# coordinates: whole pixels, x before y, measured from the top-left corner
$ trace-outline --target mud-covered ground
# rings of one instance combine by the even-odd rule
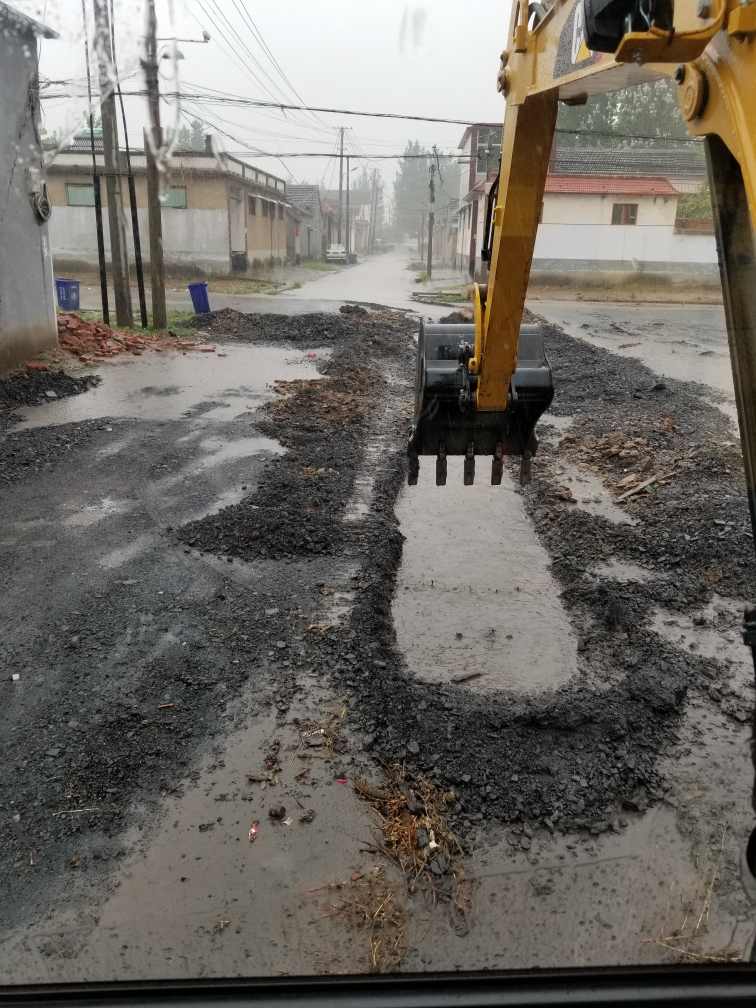
[[[377,478],[370,521],[363,530],[365,544],[349,544],[362,555],[354,605],[344,628],[331,631],[311,644],[312,660],[359,693],[358,713],[364,724],[364,744],[387,759],[435,773],[459,792],[453,820],[462,835],[474,834],[480,821],[520,822],[527,828],[607,830],[621,828],[624,810],[641,811],[662,798],[665,784],[658,774],[658,757],[674,753],[679,714],[689,689],[703,692],[739,721],[748,719],[753,698],[727,686],[731,675],[727,663],[680,651],[646,628],[655,607],[698,614],[717,593],[745,601],[754,594],[753,549],[738,449],[727,417],[703,400],[710,390],[687,383],[662,381],[637,361],[618,358],[546,325],[546,341],[557,384],[553,415],[575,418],[561,445],[546,441],[538,458],[533,483],[523,494],[536,531],[553,559],[553,571],[563,588],[563,600],[579,633],[580,676],[564,688],[534,699],[512,695],[478,697],[463,686],[440,689],[416,682],[397,648],[389,610],[402,548],[392,506],[404,477],[402,409],[409,399],[409,388],[393,392],[397,422]],[[247,558],[260,553],[287,556],[348,548],[339,514],[348,496],[339,438],[328,438],[328,450],[313,456],[299,454],[313,427],[294,407],[275,413],[279,433],[297,454],[275,462],[250,501],[180,531],[184,541]],[[623,505],[636,524],[619,524],[564,501],[558,465],[588,452],[603,477],[620,481],[641,456],[651,472],[675,473],[657,493],[642,493]],[[610,559],[671,573],[667,578],[612,587],[591,576],[591,569]],[[583,440],[618,433],[621,455],[583,449]],[[302,481],[309,465],[324,470],[316,489]],[[343,358],[335,356],[328,373],[339,374]],[[321,514],[324,499],[332,513]]]
[[[661,801],[667,787],[659,761],[675,754],[684,700],[693,691],[740,724],[751,714],[752,696],[733,686],[727,662],[679,651],[647,625],[656,608],[700,616],[716,594],[745,602],[754,596],[753,554],[740,461],[728,419],[705,400],[710,390],[658,378],[636,360],[619,358],[546,326],[546,339],[557,388],[551,416],[574,418],[564,437],[545,417],[533,483],[522,492],[534,531],[550,554],[578,640],[579,675],[564,687],[541,695],[478,694],[463,685],[442,687],[416,681],[397,645],[390,609],[403,548],[394,508],[403,481],[414,368],[413,322],[398,312],[300,317],[222,312],[196,318],[199,330],[243,341],[332,349],[319,381],[280,383],[279,396],[247,421],[247,429],[273,438],[289,450],[245,469],[249,492],[241,501],[201,519],[157,524],[149,513],[130,516],[134,535],[152,535],[154,547],[119,565],[115,574],[65,581],[61,573],[80,565],[77,543],[50,546],[45,563],[11,551],[2,574],[8,605],[2,637],[5,679],[20,673],[20,683],[2,682],[7,772],[0,781],[0,873],[9,881],[3,926],[38,917],[51,894],[79,892],[83,873],[93,888],[124,851],[124,830],[137,824],[147,836],[162,793],[180,788],[197,755],[232,728],[223,705],[252,683],[258,693],[246,716],[275,708],[283,719],[297,688],[297,669],[315,669],[326,684],[351,693],[352,718],[360,728],[336,773],[370,753],[376,783],[385,763],[404,762],[409,776],[421,771],[455,794],[449,822],[468,851],[484,831],[507,827],[512,845],[527,850],[535,832],[621,832],[626,816]],[[159,449],[137,449],[127,458],[107,450],[118,439],[145,442],[146,425],[122,420],[11,432],[0,446],[1,493],[61,493],[77,472],[118,483],[181,469],[186,421],[160,424]],[[632,468],[674,475],[654,492],[644,492],[621,506],[635,522],[622,524],[580,508],[575,474],[583,468],[614,487]],[[664,576],[617,586],[593,573],[609,561],[636,564]],[[369,507],[358,523],[344,521],[360,478],[372,479]],[[87,823],[57,811],[92,807]],[[183,561],[201,556],[224,561],[198,568]],[[336,592],[344,605],[328,609]],[[379,436],[380,453],[367,450]]]

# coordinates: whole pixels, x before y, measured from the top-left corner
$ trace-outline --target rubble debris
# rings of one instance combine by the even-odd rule
[[[270,818],[283,820],[286,814],[286,808],[282,805],[274,805],[269,807],[268,814]]]
[[[615,502],[620,502],[626,500],[645,489],[656,484],[660,485],[676,473],[674,471],[666,474],[658,473],[641,483],[627,491],[617,498]]]
[[[91,363],[95,360],[117,357],[127,352],[138,356],[149,350],[160,352],[166,349],[186,350],[195,348],[195,342],[185,340],[170,331],[150,333],[144,331],[137,333],[126,330],[114,330],[100,321],[88,321],[76,312],[59,313],[57,320],[58,336],[60,346],[74,354],[84,363]],[[215,352],[215,346],[201,346],[196,349],[201,352]]]
[[[406,874],[415,878],[428,869],[435,876],[449,872],[453,853],[459,853],[461,849],[447,822],[448,803],[454,799],[454,794],[442,793],[428,777],[412,774],[399,763],[388,769],[387,791],[380,791],[358,778],[352,778],[357,793],[367,800],[379,816],[386,850],[396,859]]]

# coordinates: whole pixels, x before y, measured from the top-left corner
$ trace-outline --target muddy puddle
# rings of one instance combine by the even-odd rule
[[[653,630],[670,643],[684,652],[716,659],[725,663],[740,685],[749,691],[753,691],[753,664],[749,649],[742,642],[740,631],[744,605],[737,600],[722,597],[715,594],[708,606],[692,616],[659,609],[655,612],[650,623]]]
[[[327,887],[338,880],[348,887],[353,874],[363,883],[373,874],[390,881],[395,871],[372,845],[370,810],[334,772],[339,758],[332,751],[304,748],[290,718],[317,719],[344,708],[337,698],[324,694],[316,677],[291,669],[309,699],[292,704],[288,725],[276,724],[274,716],[246,718],[247,726],[230,732],[221,749],[203,759],[199,774],[180,797],[164,796],[159,823],[149,822],[144,808],[133,807],[132,827],[122,841],[132,852],[113,870],[100,905],[78,912],[51,906],[48,920],[33,929],[17,932],[8,942],[18,950],[11,982],[82,981],[184,977],[367,972],[368,938],[359,928],[332,921],[334,909],[344,908]],[[275,783],[247,780],[246,773],[264,774],[273,739],[281,739]],[[229,725],[245,708],[244,698],[224,704],[222,682],[218,691]],[[258,668],[256,689],[266,687],[267,675]],[[271,818],[269,808],[283,805],[283,817]]]
[[[14,429],[65,424],[100,417],[125,417],[153,420],[177,419],[201,408],[203,420],[229,421],[273,398],[273,381],[319,378],[315,362],[321,362],[329,351],[319,350],[317,359],[308,359],[303,352],[278,347],[232,344],[224,347],[225,357],[210,354],[186,353],[147,354],[141,357],[124,357],[102,362],[97,371],[103,382],[85,395],[68,397],[50,404],[17,410],[26,419]]]
[[[449,459],[447,486],[436,488],[434,459],[422,459],[418,486],[404,488],[395,509],[405,539],[393,610],[398,642],[414,675],[426,681],[445,685],[458,676],[476,673],[465,685],[474,690],[513,690],[536,691],[557,688],[576,672],[576,639],[560,601],[558,588],[549,571],[549,557],[534,535],[519,494],[507,476],[500,487],[485,482],[483,472],[474,486],[463,486],[461,458]]]

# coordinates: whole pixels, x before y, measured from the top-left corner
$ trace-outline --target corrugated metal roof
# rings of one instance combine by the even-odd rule
[[[547,175],[545,193],[570,193],[628,195],[650,195],[675,196],[680,194],[666,178],[649,176],[627,176],[567,175],[554,174]]]
[[[640,149],[625,150],[615,149],[563,148],[556,151],[556,174],[632,175],[671,176],[706,175],[705,163],[698,149],[668,150]]]

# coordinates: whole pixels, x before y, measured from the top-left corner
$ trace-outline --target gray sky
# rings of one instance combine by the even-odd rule
[[[505,47],[509,10],[508,0],[436,0],[425,5],[388,0],[380,4],[342,0],[289,0],[284,4],[252,2],[248,0],[188,0],[175,4],[177,37],[200,39],[203,28],[211,34],[210,44],[179,43],[185,58],[178,63],[182,89],[190,93],[193,86],[248,98],[285,101],[330,107],[500,122],[505,103],[494,87],[500,52]],[[203,103],[186,102],[184,113],[187,120],[197,113],[237,139],[224,138],[227,151],[242,155],[244,148],[237,140],[271,152],[334,151],[339,126],[347,127],[346,148],[364,159],[358,163],[379,168],[389,183],[396,164],[369,160],[370,155],[400,153],[409,138],[444,151],[454,150],[464,130],[461,126],[335,115],[255,110]],[[78,87],[80,97],[44,103],[46,127],[72,129],[86,115],[84,43],[80,0],[12,0],[15,6],[61,32],[61,41],[44,41],[39,71],[48,79],[78,82],[56,87],[69,93]],[[137,65],[139,40],[144,28],[138,0],[115,0],[118,60],[121,76]],[[278,174],[329,186],[338,185],[338,170],[329,159],[264,158],[250,154],[243,157]],[[141,147],[141,127],[146,123],[142,98],[127,99],[130,142]],[[160,35],[168,36],[167,0],[159,0]],[[123,83],[125,90],[142,81],[138,75]]]

